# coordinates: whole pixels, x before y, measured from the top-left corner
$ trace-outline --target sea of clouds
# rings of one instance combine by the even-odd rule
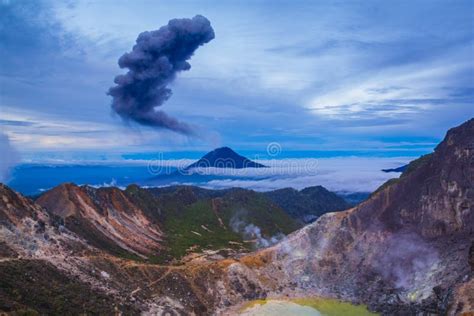
[[[261,191],[267,191],[291,187],[299,190],[311,186],[321,185],[331,191],[342,193],[367,192],[372,192],[389,179],[400,176],[400,173],[393,172],[388,173],[381,170],[399,167],[414,159],[413,157],[334,157],[330,158],[301,158],[257,160],[268,168],[247,168],[243,169],[221,168],[198,168],[185,171],[185,167],[193,163],[195,159],[117,160],[88,161],[60,160],[43,161],[32,165],[41,166],[43,176],[38,176],[31,187],[31,176],[29,167],[20,167],[15,170],[12,186],[21,192],[28,194],[36,194],[65,182],[73,182],[80,185],[89,185],[98,187],[107,186],[116,186],[122,188],[133,183],[146,187],[176,185],[180,184],[195,185],[211,189],[224,189],[234,187],[238,187]],[[86,168],[95,168],[93,173]],[[68,166],[74,166],[74,168],[64,168]],[[53,181],[48,181],[52,177]]]
[[[198,168],[186,172],[182,172],[179,180],[175,180],[174,184],[184,183],[198,185],[213,189],[223,189],[233,187],[241,187],[261,191],[265,191],[289,187],[300,189],[311,186],[321,185],[332,191],[343,192],[372,192],[389,179],[398,177],[401,173],[385,172],[381,170],[399,167],[411,161],[414,157],[376,158],[346,157],[316,159],[312,158],[259,160],[258,162],[269,167],[267,168],[247,168],[243,169],[221,168]],[[171,167],[181,169],[185,165],[183,160],[168,160],[164,161],[155,161],[150,168],[150,172],[166,172],[166,168]],[[197,177],[192,177],[193,175],[206,177],[206,181],[202,181]]]

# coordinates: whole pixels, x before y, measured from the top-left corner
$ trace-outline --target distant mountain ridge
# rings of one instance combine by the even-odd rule
[[[310,188],[300,191],[295,195],[265,193],[239,188],[220,190],[213,190],[192,186],[181,185],[168,187],[142,188],[136,185],[130,185],[124,190],[113,187],[96,188],[65,183],[44,193],[36,199],[36,203],[42,206],[55,216],[61,219],[63,225],[86,240],[93,246],[121,258],[159,262],[176,262],[193,252],[198,253],[205,250],[227,249],[227,253],[247,252],[253,249],[270,245],[277,240],[301,227],[309,219],[314,219],[327,212],[345,209],[348,205],[343,199],[321,187]],[[306,192],[317,192],[311,195]]]
[[[329,191],[321,186],[312,186],[299,191],[292,188],[285,188],[263,193],[282,208],[286,210],[291,216],[303,223],[309,223],[314,221],[322,215],[328,212],[340,211],[349,208],[350,204],[346,202],[343,198],[335,193]]]
[[[408,164],[404,165],[403,165],[399,167],[395,168],[382,169],[382,171],[387,173],[394,172],[398,172],[402,173],[403,172],[408,168]]]
[[[195,168],[207,168],[211,167],[218,168],[241,169],[246,168],[266,168],[267,166],[253,161],[245,157],[240,155],[230,148],[228,147],[220,147],[208,153],[201,158],[197,161],[183,169],[188,170]]]

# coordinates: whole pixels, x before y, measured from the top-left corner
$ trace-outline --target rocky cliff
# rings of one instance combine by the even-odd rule
[[[265,281],[267,294],[278,296],[279,289],[296,296],[300,292],[366,303],[374,310],[391,315],[396,314],[405,315],[421,313],[430,314],[454,314],[473,310],[474,286],[472,279],[473,272],[474,224],[474,119],[450,130],[433,154],[413,163],[397,181],[392,181],[359,206],[343,212],[325,214],[316,222],[292,234],[282,243],[251,256],[256,259],[264,257],[270,263],[258,268],[239,267],[260,278],[271,278],[273,282]]]
[[[218,252],[223,255],[245,252],[273,244],[284,236],[300,228],[299,224],[282,209],[273,203],[262,194],[249,190],[235,189],[218,192],[187,186],[162,189],[144,189],[133,185],[124,190],[116,188],[96,188],[71,184],[64,184],[42,194],[36,201],[53,215],[59,218],[64,226],[87,241],[91,245],[117,257],[160,263],[176,262],[185,257],[193,257],[204,252]]]
[[[145,258],[149,255],[158,252],[162,247],[163,234],[158,224],[139,207],[120,189],[114,188],[95,189],[87,186],[81,187],[71,184],[63,184],[47,192],[39,197],[36,202],[47,209],[51,213],[61,218],[64,225],[70,230],[85,239],[92,245],[116,255],[129,255]]]
[[[190,234],[215,240],[217,227],[221,226],[221,234],[232,229],[232,214],[249,215],[235,211],[247,207],[261,207],[257,217],[247,217],[260,224],[272,218],[264,212],[271,206],[276,213],[281,209],[251,192],[237,190],[218,196],[186,188],[150,192],[133,186],[126,190],[89,188],[64,185],[37,200],[42,206],[0,185],[0,311],[19,311],[44,314],[112,313],[139,314],[202,315],[233,314],[237,305],[249,300],[271,297],[316,295],[367,304],[373,310],[386,315],[460,314],[474,310],[474,184],[474,119],[462,125],[449,131],[434,153],[412,163],[400,178],[385,185],[362,204],[346,211],[326,214],[313,223],[293,233],[274,246],[249,254],[237,253],[224,259],[219,255],[195,257],[172,264],[155,264],[142,258],[171,245],[166,238],[172,227],[179,238],[173,239],[172,247],[186,249]],[[139,257],[131,258],[110,251],[108,242]],[[270,231],[284,224],[282,217],[266,228]],[[170,213],[181,216],[179,221],[169,220]],[[212,227],[201,227],[203,222],[214,223]],[[95,244],[91,235],[100,237]]]

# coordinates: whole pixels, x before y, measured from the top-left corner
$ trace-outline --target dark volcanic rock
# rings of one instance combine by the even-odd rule
[[[366,303],[373,309],[388,315],[433,314],[456,313],[462,311],[472,311],[474,287],[472,276],[470,249],[474,241],[474,118],[456,128],[451,129],[442,143],[438,145],[434,152],[413,163],[398,180],[386,185],[364,202],[352,209],[342,212],[325,214],[317,221],[294,233],[284,242],[264,251],[267,256],[273,257],[273,262],[258,269],[258,275],[272,275],[282,287],[288,287],[291,282],[297,282],[297,288],[309,293]]]
[[[396,168],[385,169],[382,169],[382,171],[387,173],[394,172],[400,173],[405,171],[407,169],[408,165],[404,165]]]
[[[51,264],[42,260],[17,260],[0,262],[0,311],[7,312],[17,312],[13,315],[62,315],[93,314],[112,315],[121,312],[128,315],[140,315],[140,310],[130,304],[122,304],[116,301],[110,296],[100,291],[91,289],[90,285],[74,279]]]
[[[229,147],[222,147],[214,150],[208,153],[196,162],[186,167],[185,170],[189,170],[193,168],[207,168],[211,167],[220,168],[239,169],[246,168],[263,168],[267,167],[263,165],[250,160],[238,154]]]

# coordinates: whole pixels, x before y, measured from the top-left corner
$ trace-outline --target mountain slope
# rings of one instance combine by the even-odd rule
[[[45,209],[0,183],[0,244],[2,249],[0,254],[7,257],[40,256],[48,256],[73,251],[79,254],[91,252],[84,242],[74,234],[66,230],[62,229],[60,218],[48,213]]]
[[[129,314],[138,314],[139,310],[126,302],[122,302],[116,297],[100,288],[102,282],[80,273],[84,266],[78,258],[86,258],[98,255],[99,251],[89,246],[87,242],[62,226],[60,218],[50,214],[40,206],[10,189],[4,185],[0,185],[0,312],[14,312],[21,315],[97,313],[102,314],[113,314],[116,307]]]
[[[456,128],[451,129],[432,155],[427,156],[408,171],[399,179],[385,186],[360,205],[347,211],[322,215],[317,221],[290,235],[288,239],[278,245],[249,256],[247,260],[253,261],[265,259],[267,263],[257,268],[242,265],[241,269],[255,275],[256,280],[272,276],[273,284],[265,282],[267,294],[278,295],[278,288],[298,289],[292,293],[302,292],[309,294],[340,298],[351,301],[367,303],[373,309],[388,315],[408,315],[422,313],[442,314],[473,310],[474,306],[472,299],[474,291],[473,273],[474,231],[474,118]]]
[[[143,258],[156,253],[162,248],[161,244],[163,235],[159,226],[155,223],[120,190],[116,188],[109,188],[95,189],[87,186],[81,187],[71,184],[63,184],[41,195],[36,202],[53,214],[61,218],[67,228],[90,242],[93,246],[107,251],[115,255],[126,257],[139,257]]]
[[[300,227],[300,225],[283,210],[275,205],[262,194],[250,190],[236,189],[217,191],[206,190],[188,186],[179,186],[173,191],[167,190],[167,193],[162,193],[163,189],[150,189],[146,190],[155,195],[156,201],[162,211],[162,223],[167,236],[167,247],[172,258],[179,258],[190,252],[197,253],[207,250],[248,251],[267,246]]]
[[[220,196],[207,196],[207,192],[184,187],[176,191],[160,192],[156,194],[134,186],[118,193],[115,189],[100,191],[85,187],[62,188],[54,192],[57,198],[68,197],[58,203],[63,206],[50,214],[37,204],[0,184],[0,311],[18,311],[47,314],[76,314],[85,313],[110,314],[118,312],[133,316],[142,312],[159,315],[163,314],[232,315],[244,301],[277,297],[317,295],[368,304],[371,309],[386,315],[459,315],[473,311],[474,230],[474,119],[450,131],[433,153],[399,179],[385,186],[363,203],[349,210],[323,215],[315,222],[293,233],[276,245],[247,255],[224,258],[208,257],[185,261],[180,265],[162,265],[120,258],[101,248],[93,247],[85,234],[81,237],[62,225],[62,218],[84,215],[84,204],[77,205],[79,195],[88,207],[99,205],[95,213],[104,215],[109,222],[135,218],[141,213],[167,236],[163,221],[171,214],[187,217],[193,209],[205,201],[212,202],[203,214],[216,211],[214,225],[232,226],[226,219],[235,205],[258,208],[259,204],[269,206],[268,201],[245,190],[231,190]],[[248,217],[269,231],[282,228],[284,222],[276,221],[265,228],[267,216],[263,209],[255,212],[263,217]],[[130,209],[122,209],[131,200],[135,206]],[[199,224],[199,219],[190,221],[189,225]],[[53,206],[55,200],[43,198]],[[124,212],[115,216],[111,210]]]
[[[135,185],[130,186],[125,190],[114,188],[95,188],[84,186],[80,187],[72,184],[63,184],[41,195],[36,202],[61,219],[67,228],[89,242],[93,246],[116,256],[138,260],[150,260],[154,262],[176,262],[188,255],[194,255],[207,251],[218,251],[225,256],[248,251],[273,244],[282,237],[298,229],[300,225],[282,209],[273,203],[262,194],[249,190],[236,189],[220,191],[212,191],[194,187],[182,186],[169,189],[142,189]]]
[[[299,191],[292,188],[287,188],[266,192],[265,195],[282,208],[290,215],[303,223],[312,222],[325,213],[343,210],[349,207],[348,203],[344,199],[320,186],[316,186],[314,187],[309,187]]]
[[[59,269],[49,262],[42,260],[31,260],[24,259],[12,261],[0,261],[0,312],[16,312],[11,315],[64,315],[91,314],[114,315],[119,309],[128,315],[139,315],[139,309],[129,304],[122,304],[106,293],[93,288],[86,282],[81,282],[66,272]]]
[[[263,168],[267,167],[263,165],[250,160],[238,154],[229,147],[222,147],[214,150],[208,153],[196,162],[186,167],[185,170],[189,170],[193,168],[210,168],[208,167],[221,168],[237,169],[248,168]]]
[[[268,198],[267,194],[242,189],[210,190],[189,186],[142,189],[135,185],[131,185],[125,190],[114,188],[94,188],[86,186],[79,187],[73,184],[63,184],[41,195],[36,201],[40,205],[59,218],[68,229],[85,239],[93,246],[118,257],[157,262],[175,262],[188,255],[195,255],[204,251],[219,251],[222,255],[227,256],[268,246],[301,227],[301,219],[309,215],[338,210],[342,206],[341,199],[322,187],[305,189],[292,198],[291,204],[286,205],[275,200],[275,195],[268,193],[274,199]],[[291,209],[292,205],[307,205],[306,209],[299,209],[297,213]]]
[[[58,208],[53,212],[49,213],[39,205],[2,185],[0,191],[0,312],[13,312],[33,314],[113,314],[121,312],[127,315],[137,315],[144,311],[153,314],[193,314],[205,315],[212,314],[216,307],[240,301],[242,294],[251,299],[257,289],[252,281],[247,281],[243,284],[231,280],[221,281],[226,277],[226,269],[234,262],[232,258],[216,261],[223,258],[221,254],[182,261],[180,265],[167,265],[151,264],[141,260],[124,259],[121,253],[113,255],[107,245],[101,242],[95,247],[86,230],[78,230],[79,235],[68,229],[68,222],[81,218],[87,220],[86,215],[103,214],[103,219],[97,224],[92,216],[90,226],[80,226],[92,229],[103,238],[107,232],[102,229],[115,221],[137,218],[131,211],[162,219],[170,215],[160,209],[162,203],[146,190],[131,186],[125,191],[118,192],[114,189],[96,189],[66,184],[51,191],[48,196],[42,196],[43,202]],[[294,228],[284,212],[273,206],[283,219],[274,223],[266,212],[267,200],[261,201],[262,196],[252,191],[236,190],[227,197],[217,201],[211,210],[214,216],[222,219],[223,224],[216,220],[214,224],[230,229],[225,218],[233,217],[234,205],[241,207],[255,207],[255,215],[240,218],[262,225],[262,233]],[[192,190],[184,189],[163,199],[175,207],[168,212],[175,211],[186,220],[188,212],[203,200],[194,201]],[[146,208],[122,209],[130,202],[146,204]],[[194,228],[202,234],[212,226],[206,221],[206,228],[199,226]],[[111,236],[110,241],[120,240],[120,236]],[[191,221],[190,225],[199,225],[199,221]],[[208,232],[214,238],[217,231]],[[236,234],[241,241],[244,236]],[[168,246],[166,238],[162,243]]]
[[[382,171],[387,173],[394,172],[398,173],[400,172],[404,172],[407,168],[408,165],[402,165],[404,166],[396,167],[397,168],[382,169]]]

